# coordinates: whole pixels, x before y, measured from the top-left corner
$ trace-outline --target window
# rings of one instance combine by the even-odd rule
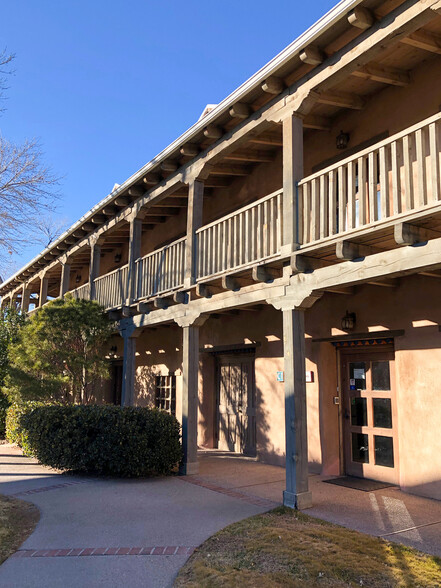
[[[176,413],[176,375],[160,376],[156,376],[155,404],[156,408],[166,411],[173,415]]]

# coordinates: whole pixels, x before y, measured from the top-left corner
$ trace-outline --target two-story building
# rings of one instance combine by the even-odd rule
[[[441,0],[344,0],[223,101],[205,113],[196,124],[89,211],[58,240],[0,286],[2,304],[20,304],[23,312],[67,293],[100,301],[120,329],[104,352],[112,363],[113,378],[96,396],[96,401],[120,402],[124,405],[155,405],[175,413],[183,424],[184,473],[197,473],[197,446],[247,454],[266,462],[286,466],[285,504],[302,508],[311,504],[307,470],[333,475],[347,474],[393,483],[410,492],[441,499],[441,401],[441,19]]]

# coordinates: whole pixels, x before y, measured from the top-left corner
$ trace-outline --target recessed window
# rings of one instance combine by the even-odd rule
[[[176,375],[161,376],[156,376],[155,404],[156,408],[163,410],[173,415],[176,415]]]

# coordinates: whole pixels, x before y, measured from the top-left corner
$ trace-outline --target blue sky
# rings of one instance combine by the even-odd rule
[[[218,103],[292,41],[333,6],[336,2],[321,0],[311,2],[246,0],[196,1],[88,0],[63,1],[49,0],[2,0],[0,27],[0,47],[16,54],[14,76],[10,78],[6,113],[0,118],[0,132],[9,139],[19,142],[26,138],[39,137],[45,153],[45,161],[61,179],[62,199],[57,213],[72,223],[110,192],[115,182],[121,183],[196,121],[207,103]],[[18,269],[40,251],[40,247],[28,246],[17,259]]]

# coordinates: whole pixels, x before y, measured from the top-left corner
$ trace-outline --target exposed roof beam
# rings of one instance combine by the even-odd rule
[[[231,153],[225,156],[225,160],[233,161],[256,162],[269,162],[273,161],[273,157],[270,152],[254,151],[254,152],[251,151],[247,152],[237,152]]]
[[[408,45],[434,53],[441,54],[441,36],[433,34],[423,30],[419,30],[414,32],[401,40],[401,43]]]
[[[249,142],[253,144],[259,145],[282,146],[283,146],[283,141],[281,137],[262,134],[263,135],[255,136],[257,137],[252,137]]]
[[[303,119],[303,124],[304,128],[307,128],[319,130],[329,131],[331,127],[331,121],[327,118],[322,116],[314,115],[309,115]]]
[[[222,137],[224,133],[223,134],[223,130],[219,127],[214,125],[209,125],[204,129],[203,133],[205,137],[212,139],[216,139],[216,140]]]
[[[375,81],[397,86],[407,86],[410,82],[410,76],[408,72],[395,68],[387,67],[374,63],[370,63],[358,70],[353,72],[354,76]]]
[[[158,184],[161,180],[160,176],[156,174],[150,173],[152,174],[149,174],[143,178],[143,181],[145,185],[150,186]]]
[[[229,176],[247,176],[249,173],[249,168],[245,166],[235,165],[222,165],[212,169],[210,172],[211,175]]]
[[[365,100],[359,96],[355,94],[344,92],[327,92],[318,94],[317,100],[319,103],[326,104],[339,107],[361,110],[365,105]]]
[[[264,92],[275,95],[280,94],[284,88],[284,84],[282,79],[275,76],[270,76],[262,83],[261,87]]]
[[[180,151],[181,155],[185,156],[194,157],[198,155],[199,153],[199,149],[197,145],[193,144],[187,143],[180,148]]]
[[[306,47],[300,52],[299,57],[302,62],[312,65],[317,65],[321,64],[324,60],[325,56],[321,50],[315,46],[311,45]]]
[[[247,104],[238,102],[240,103],[235,104],[230,108],[229,113],[232,118],[238,118],[243,119],[247,118],[250,114],[251,112],[250,108]]]
[[[168,172],[173,172],[177,170],[178,169],[178,165],[175,161],[169,160],[164,160],[166,161],[162,162],[160,166],[163,171]]]
[[[363,30],[370,28],[375,22],[375,18],[371,11],[363,7],[356,7],[348,16],[348,22],[353,26]]]

